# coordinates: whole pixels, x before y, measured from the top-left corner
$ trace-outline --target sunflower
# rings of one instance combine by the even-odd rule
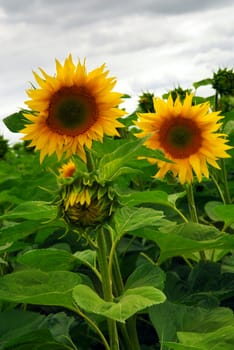
[[[60,174],[61,177],[64,178],[72,177],[75,172],[76,168],[75,163],[71,160],[69,160],[69,162],[65,164],[63,164],[59,170]]]
[[[137,137],[143,137],[149,134],[149,138],[145,141],[145,145],[149,148],[162,150],[166,158],[173,162],[168,162],[161,160],[155,160],[159,169],[154,177],[159,178],[163,178],[169,170],[173,175],[178,177],[181,184],[192,182],[194,173],[200,183],[202,176],[209,177],[208,164],[218,169],[220,168],[217,162],[218,158],[226,158],[230,156],[225,152],[232,147],[226,145],[227,140],[223,138],[224,134],[216,133],[222,124],[218,121],[223,118],[218,112],[210,112],[210,106],[208,102],[192,106],[193,94],[187,94],[182,104],[178,96],[174,103],[171,94],[166,102],[159,98],[154,98],[154,105],[155,113],[139,113],[136,124],[142,131],[136,134]]]
[[[116,81],[114,77],[107,77],[109,72],[105,68],[105,64],[89,72],[86,71],[85,60],[83,64],[79,61],[77,65],[74,64],[71,54],[65,59],[64,66],[56,59],[56,72],[55,76],[48,75],[44,70],[40,69],[42,77],[34,72],[35,78],[39,86],[38,88],[31,88],[26,92],[31,99],[25,102],[32,112],[25,114],[25,118],[29,121],[21,132],[26,135],[22,139],[31,141],[30,146],[34,146],[36,150],[40,150],[40,161],[42,161],[46,155],[56,154],[59,160],[65,152],[67,157],[77,153],[84,161],[86,160],[84,146],[90,149],[94,140],[102,141],[104,135],[115,136],[119,136],[117,128],[124,126],[117,119],[126,113],[117,107],[122,101],[122,94],[112,91]]]

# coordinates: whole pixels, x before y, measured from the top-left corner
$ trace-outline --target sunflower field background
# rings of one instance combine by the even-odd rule
[[[96,99],[80,88],[76,80],[70,91],[73,65],[68,59],[62,67],[57,61],[57,81],[43,73],[44,79],[35,76],[43,92],[31,92],[32,100],[26,109],[4,118],[5,125],[14,133],[26,128],[26,140],[12,146],[1,136],[0,143],[0,350],[8,350],[90,350],[234,350],[234,344],[234,165],[234,74],[232,70],[220,69],[210,78],[194,83],[189,91],[179,87],[165,93],[157,104],[153,93],[145,92],[140,95],[136,111],[130,115],[115,104],[131,96],[111,93],[112,81],[107,79],[102,67],[93,72],[89,82]],[[63,114],[66,99],[85,117],[91,113],[93,120],[102,112],[102,121],[95,130],[83,120],[74,126],[78,130],[81,124],[83,138],[71,144],[76,136],[62,120],[60,114],[53,114],[53,119],[36,129],[38,115],[35,106],[44,106],[45,88],[54,89],[52,109],[60,98]],[[183,112],[199,115],[199,122],[179,124],[179,129],[174,129],[175,122],[163,124],[164,139],[159,142],[175,142],[175,159],[149,141],[155,130],[140,136],[139,130],[145,126],[157,112],[155,107],[181,123]],[[198,151],[192,143],[187,149],[188,129],[194,130],[194,126],[207,130],[205,136],[199,131]],[[213,86],[214,96],[199,97],[199,88],[206,85]],[[197,156],[191,163],[176,163],[185,153],[190,151]],[[89,86],[80,65],[79,78]],[[57,87],[59,76],[66,88]],[[202,124],[207,112],[210,117],[207,123]],[[165,125],[171,125],[171,129],[165,135]],[[166,137],[173,128],[173,140]],[[213,143],[212,135],[218,131],[218,135]],[[176,144],[178,134],[182,143]],[[67,137],[61,138],[63,129]],[[201,146],[202,136],[206,143]],[[111,110],[114,115],[111,125]],[[186,132],[186,139],[180,136]],[[192,99],[189,106],[188,95]],[[75,122],[72,118],[72,131]],[[218,115],[223,117],[219,122]]]

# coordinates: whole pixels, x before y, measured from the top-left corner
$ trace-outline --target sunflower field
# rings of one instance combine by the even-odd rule
[[[5,118],[3,123],[13,132],[22,134],[22,142],[9,146],[9,141],[0,136],[0,350],[234,350],[234,139],[234,74],[232,69],[219,69],[211,77],[195,83],[186,91],[180,86],[160,96],[144,91],[139,97],[136,111],[130,115],[121,105],[129,96],[115,90],[116,78],[110,76],[105,64],[88,72],[85,61],[75,64],[70,54],[62,64],[56,60],[55,74],[50,75],[42,69],[34,75],[35,81],[27,92],[29,98],[25,103],[27,107]],[[212,87],[213,95],[204,97],[199,94],[199,88],[206,85]]]

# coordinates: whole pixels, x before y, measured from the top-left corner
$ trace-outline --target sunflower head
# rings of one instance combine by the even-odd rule
[[[192,104],[193,94],[186,94],[183,104],[178,96],[174,102],[171,94],[166,101],[159,98],[154,98],[154,103],[155,113],[139,113],[136,124],[142,131],[136,134],[137,137],[144,137],[149,134],[151,136],[146,140],[145,145],[152,149],[158,149],[164,152],[166,158],[173,162],[158,160],[156,162],[159,169],[155,177],[162,178],[169,172],[178,177],[181,184],[193,182],[194,173],[197,177],[198,181],[202,181],[202,176],[209,177],[208,165],[219,168],[217,161],[220,158],[225,158],[230,156],[225,152],[231,148],[228,144],[224,134],[216,133],[221,125],[220,121],[223,117],[217,112],[210,112],[209,102],[196,105]]]
[[[56,59],[56,73],[54,77],[49,75],[40,68],[41,76],[36,73],[34,75],[39,87],[30,89],[27,92],[30,99],[26,103],[33,113],[25,113],[25,117],[29,122],[21,132],[26,135],[22,139],[31,141],[29,146],[35,146],[35,150],[39,150],[41,162],[46,155],[56,153],[59,160],[64,153],[67,157],[73,154],[79,155],[84,161],[86,160],[84,147],[91,148],[93,140],[102,141],[104,135],[114,136],[118,136],[118,128],[123,126],[117,119],[126,113],[117,107],[122,101],[122,94],[112,91],[116,82],[115,78],[108,77],[108,72],[103,65],[87,73],[85,62],[82,64],[80,61],[75,65],[70,54],[66,59],[63,65]]]

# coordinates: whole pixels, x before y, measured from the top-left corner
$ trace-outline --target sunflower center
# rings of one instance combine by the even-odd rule
[[[202,134],[200,129],[195,121],[180,117],[169,120],[165,120],[160,129],[159,134],[159,141],[161,146],[163,150],[169,154],[173,158],[186,158],[193,154],[197,152],[201,146],[202,142]]]
[[[60,134],[65,134],[71,136],[75,136],[83,133],[93,125],[97,119],[98,115],[98,111],[95,99],[85,88],[81,87],[76,87],[64,87],[57,91],[52,97],[49,106],[48,110],[48,114],[47,125],[53,130]]]

